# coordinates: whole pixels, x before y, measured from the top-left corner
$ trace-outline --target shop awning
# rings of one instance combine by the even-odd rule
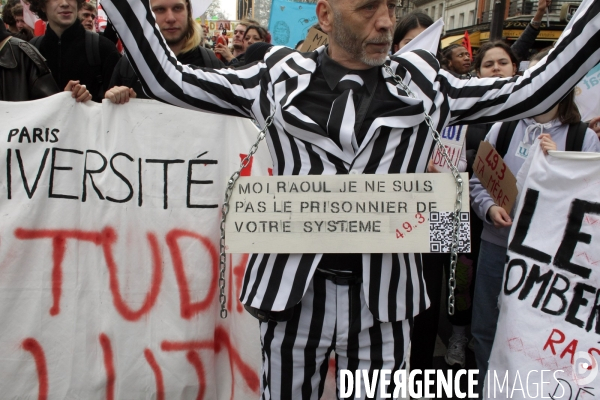
[[[441,47],[442,49],[447,47],[451,45],[452,44],[461,44],[464,37],[464,33],[460,35],[455,35],[444,38],[441,41]]]

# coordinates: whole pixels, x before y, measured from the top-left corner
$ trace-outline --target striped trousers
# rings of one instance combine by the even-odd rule
[[[358,369],[372,371],[376,369],[389,369],[393,372],[403,367],[405,354],[409,344],[412,319],[394,322],[381,322],[374,319],[365,302],[362,283],[347,285],[336,284],[322,275],[316,272],[302,300],[296,307],[290,320],[283,322],[269,321],[260,323],[263,358],[261,389],[261,399],[286,400],[300,400],[319,399],[323,392],[331,350],[335,351],[337,391],[338,399],[340,394],[339,369],[347,369],[353,372]],[[363,382],[360,392],[361,398],[367,399]],[[393,393],[393,380],[386,392]],[[381,392],[378,386],[375,392],[378,400]],[[349,397],[355,399],[354,393]]]

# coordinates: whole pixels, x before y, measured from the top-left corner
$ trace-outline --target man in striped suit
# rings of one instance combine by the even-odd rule
[[[394,25],[396,3],[392,0],[318,0],[317,14],[321,28],[329,35],[329,46],[304,55],[288,48],[274,47],[265,57],[264,61],[235,70],[194,69],[177,63],[155,26],[150,8],[140,0],[103,0],[103,5],[126,46],[130,59],[150,96],[178,106],[252,118],[263,126],[268,116],[274,114],[275,121],[268,129],[267,140],[274,166],[273,175],[424,173],[434,143],[423,114],[427,111],[439,132],[448,124],[518,119],[543,113],[560,100],[600,59],[600,1],[585,3],[579,8],[586,8],[552,53],[524,76],[511,79],[480,79],[460,80],[440,68],[435,56],[422,50],[388,58]],[[330,351],[335,350],[338,369],[400,369],[403,365],[413,317],[429,306],[422,275],[420,254],[323,255],[319,254],[253,254],[247,266],[240,300],[259,318],[264,359],[261,386],[263,399],[311,399],[321,397]],[[413,99],[396,85],[393,78],[380,66],[386,62],[419,98]]]

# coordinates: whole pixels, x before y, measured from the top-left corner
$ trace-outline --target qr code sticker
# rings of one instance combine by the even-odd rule
[[[431,212],[429,221],[430,233],[430,253],[451,253],[453,223],[452,218],[452,212]],[[458,248],[458,252],[467,253],[471,252],[470,239],[470,213],[466,212],[460,212],[460,219],[459,235]]]

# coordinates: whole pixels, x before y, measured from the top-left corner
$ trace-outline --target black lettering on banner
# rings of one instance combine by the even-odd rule
[[[594,304],[587,321],[586,328],[585,328],[588,332],[592,329],[592,325],[594,325],[594,320],[596,320],[595,329],[595,333],[600,334],[600,289],[596,293]]]
[[[23,127],[20,133],[19,139],[19,143],[22,143],[22,141],[24,137],[27,138],[27,142],[30,143],[31,143],[31,139],[29,135],[29,133],[26,127]]]
[[[83,155],[82,151],[70,149],[52,148],[52,153],[51,166],[49,188],[49,197],[52,198],[78,199],[78,196],[69,195],[63,194],[57,194],[53,193],[54,173],[55,170],[60,171],[68,171],[73,169],[72,167],[58,166],[55,165],[56,159],[56,155],[59,151]]]
[[[31,190],[30,189],[28,184],[20,151],[21,150],[17,149],[15,151],[24,187],[29,199],[31,199],[37,188],[38,183],[42,173],[45,167],[46,162],[49,151],[49,149],[46,149],[43,155],[42,160],[38,169],[38,171]]]
[[[217,208],[219,204],[192,204],[190,198],[191,188],[192,184],[213,184],[213,180],[192,180],[192,170],[193,165],[202,164],[218,164],[217,160],[200,160],[188,160],[187,186],[187,190],[186,201],[187,208]],[[241,185],[240,188],[241,191]]]
[[[163,181],[164,179],[163,188],[163,209],[168,209],[168,164],[174,164],[183,163],[186,161],[179,159],[170,160],[160,159],[146,159],[145,162],[148,163],[163,163]]]
[[[504,284],[504,293],[507,295],[514,293],[523,283],[527,274],[527,265],[525,261],[521,259],[512,259],[508,264],[506,268],[506,278]],[[510,278],[511,273],[514,267],[521,267],[522,271],[521,276],[518,282],[514,287],[509,289],[508,286]]]
[[[565,320],[581,328],[584,326],[584,322],[576,317],[580,306],[586,306],[589,300],[584,297],[584,292],[595,293],[596,289],[589,285],[582,283],[577,283],[574,288],[574,294],[572,299],[569,305]]]
[[[564,236],[558,249],[554,259],[554,265],[565,270],[582,277],[588,279],[591,273],[591,269],[571,262],[574,252],[578,242],[590,244],[591,240],[591,235],[586,233],[580,232],[585,214],[593,214],[600,215],[600,204],[578,199],[574,199],[571,204]]]
[[[41,128],[34,128],[33,131],[33,142],[36,143],[36,139],[40,141],[40,142],[44,142],[42,135],[43,132]]]
[[[10,200],[12,196],[10,195],[12,195],[11,190],[12,192],[12,173],[11,175],[12,170],[11,159],[12,159],[11,154],[11,148],[7,149],[7,158],[6,162],[7,166],[7,198]],[[10,137],[9,140],[10,142]]]
[[[57,128],[51,130],[50,133],[52,135],[52,139],[48,140],[48,132],[49,128],[46,128],[46,141],[52,143],[54,143],[58,141],[58,136],[57,138],[56,134],[59,133],[59,129],[55,129]]]
[[[122,156],[126,158],[133,163],[134,159],[132,157],[125,153],[120,152],[113,155],[110,160],[110,166],[115,175],[121,179],[127,186],[129,190],[129,193],[127,197],[121,200],[115,199],[109,196],[106,196],[106,200],[117,203],[123,203],[127,202],[132,199],[134,192],[133,188],[131,184],[127,178],[119,171],[118,171],[114,165],[114,161],[116,157]]]
[[[565,294],[568,290],[570,286],[570,282],[566,277],[562,275],[557,273],[554,278],[551,286],[545,298],[541,308],[541,311],[551,315],[560,315],[564,313],[566,309],[568,302],[566,298]],[[559,298],[562,304],[558,310],[552,310],[547,307],[553,296],[555,296]],[[565,287],[561,289],[556,287],[556,282],[560,279],[565,283]]]
[[[142,159],[138,157],[138,206],[141,207],[143,203],[143,197],[142,176]]]
[[[15,128],[16,129],[12,129],[9,131],[8,138],[7,142],[11,142],[12,137],[16,136],[19,132],[19,129]]]
[[[549,264],[552,260],[551,256],[536,249],[530,247],[523,244],[528,232],[536,207],[539,195],[539,191],[529,188],[528,187],[525,197],[522,209],[516,225],[515,233],[509,246],[509,250],[513,251],[522,255],[528,257],[545,264]]]
[[[532,304],[532,307],[537,308],[548,286],[553,275],[553,272],[550,270],[540,276],[540,266],[534,264],[520,293],[519,292],[518,300],[524,300],[530,293],[532,289],[535,284],[541,284],[537,294]]]
[[[101,173],[106,169],[107,164],[107,160],[100,152],[93,150],[87,150],[86,152],[84,166],[83,182],[82,197],[81,201],[85,202],[87,198],[87,176],[89,175],[92,187],[98,196],[100,200],[104,200],[104,197],[100,191],[96,186],[93,179],[92,174]],[[88,153],[98,154],[101,158],[103,163],[99,169],[93,170],[88,170],[87,165]]]

